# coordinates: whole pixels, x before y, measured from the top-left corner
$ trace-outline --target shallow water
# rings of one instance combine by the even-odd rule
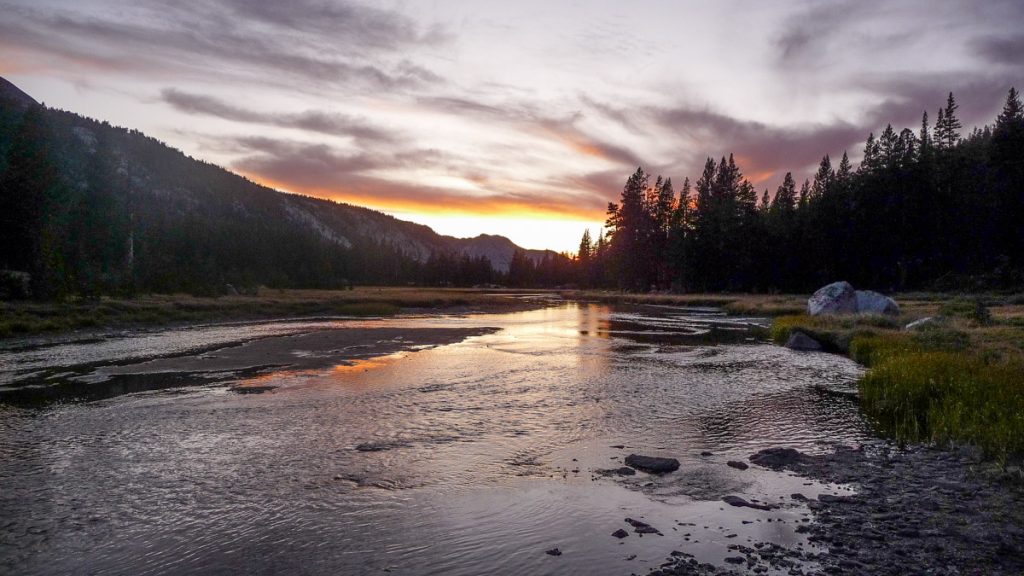
[[[626,574],[654,569],[675,549],[721,565],[729,544],[763,541],[812,547],[793,530],[808,510],[787,496],[846,490],[752,467],[744,472],[725,465],[762,448],[783,445],[818,452],[871,438],[851,393],[860,368],[840,356],[794,352],[762,342],[765,320],[726,317],[714,310],[659,307],[616,309],[594,304],[567,304],[514,314],[244,324],[169,330],[33,348],[10,345],[0,353],[0,380],[9,391],[92,386],[108,398],[90,402],[0,405],[0,572],[23,574],[94,572],[117,574],[246,573],[371,574]],[[631,452],[677,457],[683,467],[669,475],[603,476]],[[772,512],[726,506],[718,499],[727,493],[779,504]],[[665,534],[638,536],[623,520],[641,518]],[[148,392],[115,395],[127,382],[145,382]],[[234,389],[274,386],[264,394],[239,394]],[[609,535],[620,527],[631,531],[621,542]],[[338,347],[354,338],[368,341],[363,347]],[[444,333],[451,344],[430,347]],[[556,558],[543,553],[554,546],[564,553]]]

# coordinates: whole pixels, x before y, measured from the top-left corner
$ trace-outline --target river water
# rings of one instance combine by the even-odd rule
[[[623,308],[574,303],[509,314],[294,321],[180,328],[57,342],[8,342],[0,351],[0,573],[9,574],[626,574],[652,571],[675,549],[721,566],[731,543],[767,542],[813,548],[795,528],[808,519],[807,510],[789,494],[843,493],[848,487],[820,485],[789,474],[726,466],[768,446],[789,446],[816,453],[871,438],[852,394],[860,369],[848,359],[828,354],[795,352],[764,342],[765,319],[727,317],[714,310],[664,307]],[[681,470],[665,475],[607,476],[631,453],[678,457]],[[727,493],[778,505],[771,511],[729,507],[719,500]],[[623,521],[628,517],[649,523],[663,533],[640,536]],[[631,534],[620,540],[610,535],[621,527]]]

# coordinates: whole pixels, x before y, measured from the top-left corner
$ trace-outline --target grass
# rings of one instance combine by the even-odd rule
[[[858,383],[862,407],[881,432],[901,442],[929,442],[941,445],[967,444],[979,447],[987,457],[1003,464],[1024,458],[1024,323],[1019,322],[1024,305],[996,300],[991,308],[982,299],[948,298],[917,299],[918,307],[903,306],[904,315],[896,319],[867,316],[785,316],[774,319],[772,339],[782,344],[794,330],[804,331],[834,351],[843,353],[870,368]],[[920,330],[906,331],[900,327],[924,313],[942,315],[939,320]]]
[[[353,290],[280,290],[262,289],[254,296],[201,297],[186,295],[146,295],[128,299],[81,300],[51,303],[25,302],[0,302],[0,338],[87,328],[210,322],[290,317],[338,316],[388,316],[404,310],[468,308],[484,311],[497,311],[521,309],[531,305],[496,292],[464,289],[400,288],[378,288],[360,287]]]
[[[656,293],[635,293],[589,290],[561,291],[562,296],[568,299],[591,301],[613,304],[635,304],[710,307],[720,307],[730,314],[737,315],[764,316],[774,316],[798,314],[806,310],[806,297],[795,295],[725,294],[678,294]]]

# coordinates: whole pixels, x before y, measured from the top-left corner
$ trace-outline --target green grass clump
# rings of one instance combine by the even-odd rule
[[[980,298],[971,299],[965,298],[956,298],[942,305],[939,310],[940,315],[953,318],[963,318],[974,322],[980,325],[987,325],[992,323],[992,316],[990,310]]]
[[[1020,378],[1024,371],[1024,363],[1015,360],[991,362],[977,355],[965,352],[935,351],[910,351],[906,349],[873,355],[873,367],[859,382],[862,407],[878,424],[881,430],[904,442],[929,441],[942,444],[956,442],[973,444],[982,449],[987,456],[1002,461],[1024,454],[1024,387]]]

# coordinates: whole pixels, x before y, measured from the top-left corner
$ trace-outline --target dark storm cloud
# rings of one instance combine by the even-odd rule
[[[1008,65],[1019,69],[1024,68],[1024,34],[1017,34],[994,37],[986,37],[975,39],[974,46],[978,54],[988,61],[994,63]]]
[[[442,82],[436,74],[405,59],[405,50],[412,45],[442,42],[443,35],[435,32],[419,33],[414,21],[396,13],[348,4],[329,5],[311,2],[280,4],[281,8],[225,0],[221,2],[163,3],[141,3],[118,7],[116,18],[101,19],[81,12],[37,9],[8,4],[0,5],[6,15],[0,21],[0,45],[52,55],[87,66],[159,75],[204,71],[224,77],[226,69],[235,75],[270,83],[290,78],[304,81],[309,85],[359,85],[388,89],[414,88]],[[282,22],[241,18],[242,13],[268,15],[285,7],[290,17]],[[319,25],[302,28],[301,24],[315,21]]]
[[[380,144],[393,144],[399,140],[394,134],[372,125],[365,119],[342,114],[311,111],[297,113],[279,112],[273,113],[259,112],[239,107],[219,99],[208,96],[184,92],[174,89],[166,89],[161,92],[161,99],[179,111],[191,114],[202,114],[239,122],[261,124],[302,130],[340,136],[351,136],[365,145]]]

